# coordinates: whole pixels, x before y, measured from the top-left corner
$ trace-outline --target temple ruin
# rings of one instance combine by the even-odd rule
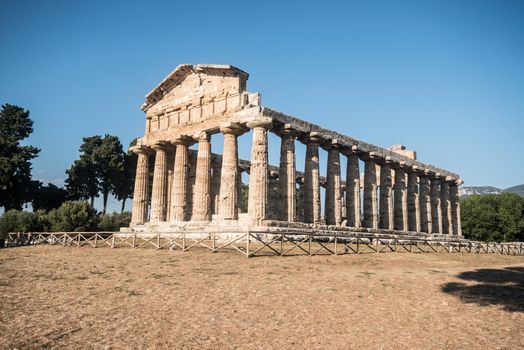
[[[138,155],[131,226],[122,229],[122,233],[144,234],[177,232],[210,233],[228,235],[243,231],[300,233],[333,231],[349,235],[363,232],[383,236],[429,237],[446,240],[462,239],[458,187],[463,182],[457,174],[417,161],[415,152],[400,146],[381,148],[274,110],[261,106],[261,94],[246,91],[248,73],[230,65],[184,64],[179,66],[148,94],[142,108],[146,115],[145,134],[131,150]],[[280,137],[280,165],[268,165],[268,135],[271,131]],[[252,130],[251,160],[239,160],[237,137]],[[242,171],[249,173],[249,193],[246,213],[240,211]],[[298,141],[306,146],[304,169],[298,170],[295,163],[295,145]],[[212,153],[212,137],[219,132],[223,134],[223,154]],[[319,152],[327,151],[327,168],[323,177],[319,165]],[[341,162],[347,162],[347,172],[341,175]],[[150,184],[150,170],[154,175]],[[154,165],[149,162],[154,157]]]

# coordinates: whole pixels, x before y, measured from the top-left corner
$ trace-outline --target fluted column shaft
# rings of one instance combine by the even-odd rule
[[[352,227],[361,227],[361,207],[360,184],[359,157],[353,153],[348,155],[346,174],[346,204],[347,226]]]
[[[370,228],[378,228],[378,217],[377,194],[377,187],[376,164],[373,159],[366,159],[365,162],[364,185],[363,202],[364,209],[364,213],[363,226]]]
[[[167,157],[166,146],[161,144],[151,146],[156,152],[152,187],[151,210],[151,215],[150,222],[159,222],[166,221],[167,206]]]
[[[147,221],[149,192],[149,165],[148,152],[143,148],[136,147],[131,150],[138,155],[137,165],[135,179],[133,201],[132,218],[130,223],[139,225],[143,224]]]
[[[221,173],[220,198],[219,208],[220,210],[220,217],[224,220],[238,220],[238,214],[238,153],[237,136],[243,132],[238,125],[230,125],[220,128],[224,136],[224,143]]]
[[[429,178],[426,176],[420,176],[420,192],[419,197],[420,219],[420,229],[422,232],[433,233],[432,226],[432,209],[431,202],[430,189]]]
[[[398,167],[395,171],[394,199],[394,226],[395,230],[406,231],[408,228],[408,217],[407,213],[408,209],[407,204],[406,178],[404,169]]]
[[[252,128],[253,134],[251,158],[249,191],[248,210],[249,215],[253,221],[258,222],[267,218],[268,202],[268,129],[271,125],[268,123],[259,123],[255,124],[248,124],[248,127]]]
[[[456,184],[452,184],[450,187],[451,204],[452,210],[452,217],[453,233],[457,236],[462,236],[460,213],[459,189]]]
[[[443,229],[442,233],[445,234],[453,235],[452,216],[451,210],[452,210],[450,199],[450,186],[448,181],[441,181],[441,196],[442,218],[442,225]]]
[[[380,218],[379,223],[381,229],[385,229],[394,230],[393,200],[392,177],[391,166],[388,164],[382,164],[380,170],[380,208],[379,210],[380,214]]]
[[[280,199],[278,204],[279,218],[280,221],[294,222],[296,215],[296,179],[295,156],[295,147],[294,140],[295,134],[290,130],[281,131],[281,150],[280,157],[279,180],[279,192]]]
[[[331,225],[340,225],[342,221],[342,207],[341,192],[340,169],[340,160],[339,151],[336,147],[332,147],[328,150],[327,173],[326,194],[325,201],[326,199],[325,210],[326,224]]]
[[[201,133],[196,136],[198,142],[197,161],[195,181],[195,187],[193,201],[193,210],[192,219],[198,221],[210,221],[212,213],[211,210],[211,193],[210,189],[211,181],[211,150],[210,135],[206,133]]]
[[[442,213],[440,193],[440,180],[436,178],[432,178],[430,186],[431,197],[432,213],[432,225],[433,233],[438,233],[443,234],[442,221]]]
[[[187,197],[189,185],[189,160],[188,147],[190,143],[188,139],[182,138],[176,140],[173,142],[176,146],[173,174],[173,182],[172,186],[170,220],[172,222],[181,222],[186,220],[188,214],[186,211],[188,205],[187,201]]]
[[[321,204],[320,191],[319,168],[319,161],[318,140],[312,139],[307,142],[306,149],[305,169],[304,176],[304,221],[307,223],[317,223],[321,222]]]
[[[418,178],[415,172],[410,171],[408,174],[407,202],[408,206],[408,230],[413,231],[420,232],[420,212],[419,201]]]

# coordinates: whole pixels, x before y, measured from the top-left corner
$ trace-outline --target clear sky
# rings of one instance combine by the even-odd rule
[[[524,1],[497,0],[453,1],[209,1],[50,1],[1,0],[0,5],[0,102],[20,105],[30,110],[35,130],[28,142],[43,149],[34,163],[33,175],[40,180],[63,184],[66,169],[77,158],[81,137],[109,133],[119,136],[126,146],[133,137],[143,136],[145,122],[140,107],[146,94],[180,63],[222,63],[234,65],[250,73],[248,91],[261,92],[264,105],[382,147],[401,144],[417,151],[420,160],[459,173],[468,186],[489,185],[503,188],[524,183]],[[270,162],[278,163],[278,139],[270,138]],[[240,157],[249,158],[250,137],[241,137]],[[297,152],[297,168],[303,164],[300,148]],[[220,150],[220,138],[213,139],[214,150]]]

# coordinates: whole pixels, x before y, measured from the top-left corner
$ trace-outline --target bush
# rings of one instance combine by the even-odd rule
[[[50,225],[50,230],[58,232],[63,231],[67,232],[72,231],[79,232],[94,231],[97,227],[99,219],[96,210],[86,201],[66,201],[57,209],[51,210],[47,215]]]
[[[0,239],[4,239],[9,232],[36,232],[43,231],[44,227],[42,221],[37,213],[15,210],[17,209],[12,209],[3,213],[3,214],[0,218]]]
[[[118,213],[114,212],[116,213],[101,215],[100,220],[98,226],[98,231],[119,231],[120,227],[128,227],[130,223],[131,219],[131,213],[129,212]]]
[[[504,193],[500,194],[484,195],[471,196],[461,200],[461,212],[462,228],[465,238],[474,240],[503,242],[518,241],[524,241],[524,198],[518,195],[511,193]]]

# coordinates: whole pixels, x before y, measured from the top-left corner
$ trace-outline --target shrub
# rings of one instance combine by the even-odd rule
[[[471,196],[461,200],[461,214],[463,234],[466,238],[474,240],[503,242],[514,241],[524,241],[524,198],[512,193],[503,193],[501,194],[483,195]]]
[[[117,213],[115,212],[111,214],[100,215],[100,220],[98,226],[98,231],[119,231],[120,227],[125,227],[129,226],[131,219],[131,213],[129,212]]]
[[[47,215],[50,225],[51,231],[67,231],[83,232],[96,230],[99,218],[95,209],[86,201],[66,201],[57,209],[51,210]]]
[[[34,232],[43,231],[43,223],[40,219],[37,213],[15,210],[17,209],[12,209],[3,213],[3,214],[0,218],[0,238],[5,238],[9,232]]]

